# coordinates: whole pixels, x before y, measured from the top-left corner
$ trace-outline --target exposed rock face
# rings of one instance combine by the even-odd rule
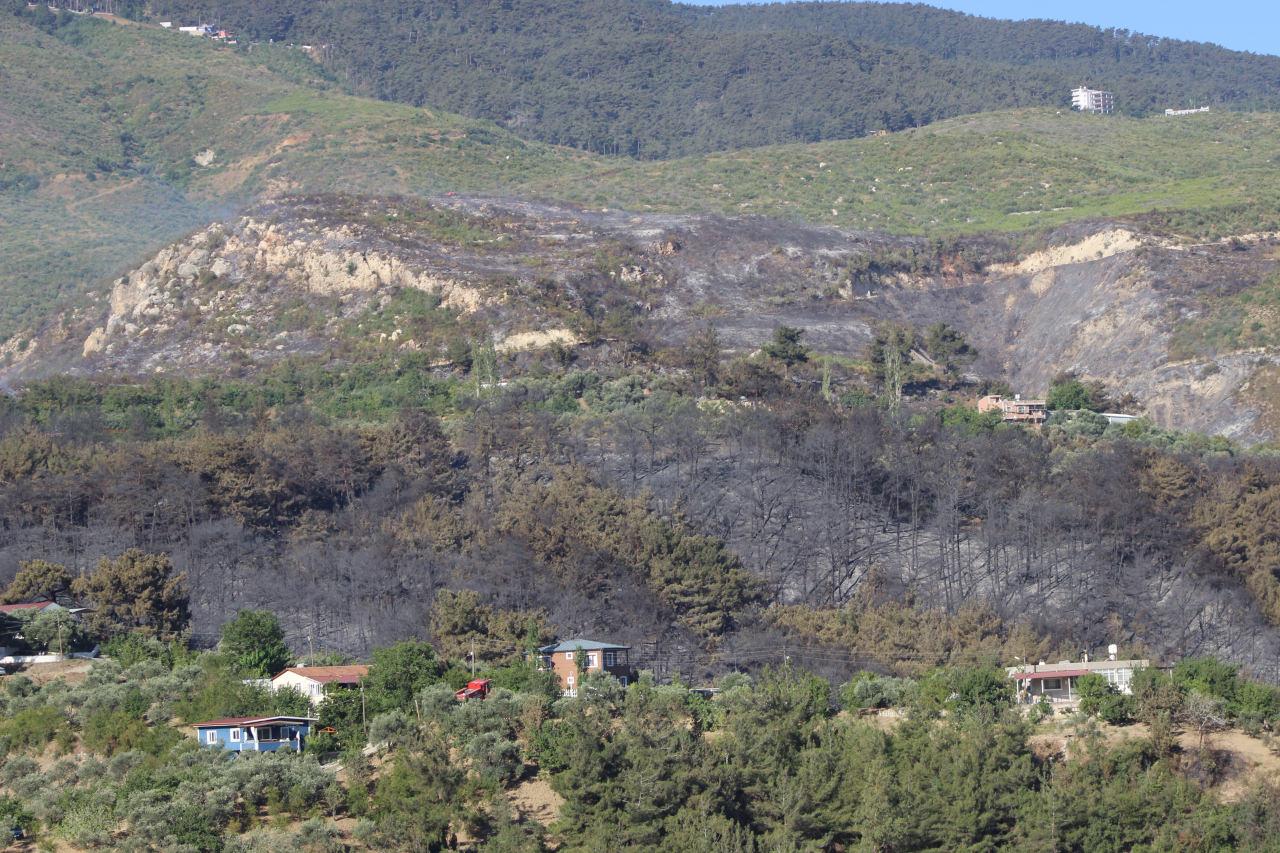
[[[582,288],[592,275],[604,275],[605,289],[631,293],[657,338],[677,343],[711,317],[729,349],[752,351],[781,324],[803,327],[811,344],[822,351],[862,355],[876,323],[889,320],[922,327],[941,320],[960,328],[980,351],[979,372],[1008,380],[1020,393],[1042,394],[1055,373],[1070,369],[1136,396],[1144,412],[1160,425],[1223,434],[1248,442],[1271,438],[1276,404],[1258,400],[1256,377],[1280,363],[1271,351],[1227,352],[1180,362],[1169,355],[1175,329],[1203,309],[1207,295],[1220,298],[1258,283],[1277,268],[1276,235],[1254,235],[1241,245],[1176,246],[1114,225],[1077,226],[1047,249],[977,269],[941,257],[922,273],[902,259],[935,253],[926,240],[849,233],[765,220],[605,213],[511,201],[452,199],[424,208],[402,201],[328,198],[273,201],[163,250],[114,284],[105,305],[52,321],[22,350],[11,340],[3,349],[10,361],[0,378],[11,382],[60,370],[134,373],[223,369],[233,353],[241,365],[330,348],[336,335],[354,333],[407,353],[431,347],[396,324],[362,332],[361,318],[406,288],[427,293],[489,336],[499,353],[580,341],[573,324],[593,297]],[[1002,247],[976,242],[963,248],[972,257],[993,257]]]

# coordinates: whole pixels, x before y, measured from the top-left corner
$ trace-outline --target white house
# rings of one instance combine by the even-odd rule
[[[310,699],[313,705],[318,705],[331,689],[337,689],[357,687],[367,677],[369,669],[367,665],[344,665],[340,666],[299,666],[286,668],[271,679],[272,690],[291,688],[298,690]]]
[[[1139,670],[1149,668],[1151,661],[1144,659],[1116,660],[1113,651],[1107,660],[1095,661],[1085,660],[1080,662],[1062,661],[1053,664],[1041,663],[1007,668],[1008,677],[1017,683],[1020,701],[1034,703],[1042,699],[1052,702],[1073,702],[1078,699],[1077,678],[1094,672],[1104,678],[1122,694],[1132,694],[1132,676]]]

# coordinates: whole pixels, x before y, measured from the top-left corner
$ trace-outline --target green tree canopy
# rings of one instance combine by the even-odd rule
[[[290,660],[290,651],[284,640],[284,633],[275,614],[269,611],[257,610],[242,610],[231,620],[223,625],[219,648],[237,671],[249,676],[270,677],[284,669]]]
[[[423,641],[408,640],[374,651],[368,677],[364,683],[370,707],[379,710],[412,710],[414,697],[425,687],[439,681],[444,668],[431,645]]]
[[[30,601],[55,601],[58,595],[70,592],[73,577],[64,565],[38,559],[20,562],[18,572],[2,596],[5,603],[14,603]]]
[[[85,633],[81,623],[66,610],[59,608],[48,608],[37,612],[22,621],[21,634],[34,649],[43,652],[63,654],[76,650],[84,643]]]
[[[1111,402],[1103,385],[1096,381],[1085,381],[1072,373],[1063,373],[1054,378],[1046,398],[1047,408],[1053,411],[1087,410],[1097,412],[1106,411],[1110,406]]]
[[[772,339],[762,347],[763,353],[768,357],[783,364],[787,369],[808,360],[810,351],[801,341],[805,333],[802,329],[783,325],[775,329]]]
[[[968,342],[960,332],[947,324],[939,322],[930,326],[925,332],[924,347],[929,356],[935,360],[946,378],[953,381],[958,378],[962,369],[973,362],[979,353]]]
[[[170,639],[186,631],[190,620],[189,605],[185,573],[176,573],[168,554],[148,554],[137,548],[128,550],[115,558],[102,557],[94,573],[73,582],[73,591],[88,602],[92,608],[84,617],[90,630],[102,638],[129,631],[135,631],[162,639]]]

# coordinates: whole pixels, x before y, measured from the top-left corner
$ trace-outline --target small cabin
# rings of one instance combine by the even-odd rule
[[[200,744],[207,747],[216,747],[238,752],[290,750],[299,752],[303,750],[312,725],[318,721],[314,718],[291,716],[272,716],[268,717],[235,717],[212,720],[194,724]]]

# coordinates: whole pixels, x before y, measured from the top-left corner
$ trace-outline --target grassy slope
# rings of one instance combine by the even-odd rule
[[[214,43],[156,29],[82,19],[52,37],[6,15],[0,17],[0,164],[41,180],[36,191],[0,194],[0,242],[6,262],[0,267],[0,337],[45,313],[59,298],[78,293],[158,247],[264,191],[285,188],[376,192],[493,191],[507,185],[549,180],[586,169],[590,159],[575,152],[525,142],[489,124],[434,111],[346,96],[336,91],[298,54],[277,48],[244,55]],[[217,158],[209,168],[198,167],[192,157],[209,148]]]
[[[885,137],[746,150],[657,163],[619,163],[572,187],[578,197],[597,203],[620,205],[643,203],[665,211],[698,206],[733,213],[781,215],[843,226],[915,233],[968,233],[991,230],[1014,231],[1103,216],[1123,216],[1155,210],[1211,210],[1246,204],[1280,210],[1280,115],[1237,113],[1139,119],[1090,116],[1042,109],[985,114],[955,119]]]
[[[58,298],[83,291],[162,244],[263,191],[286,189],[424,193],[447,191],[533,193],[586,203],[638,209],[766,214],[859,228],[918,233],[963,233],[1040,228],[1076,219],[1164,210],[1191,210],[1211,224],[1250,225],[1280,209],[1280,115],[1230,114],[1137,120],[1029,110],[971,116],[881,138],[763,148],[657,163],[608,160],[519,139],[491,124],[440,112],[342,95],[298,54],[280,49],[243,53],[168,31],[80,19],[54,39],[10,17],[0,18],[0,160],[42,180],[37,191],[1,194],[0,336],[44,314]],[[206,148],[216,152],[212,167],[198,168],[191,158]],[[1228,208],[1252,205],[1244,219]]]

